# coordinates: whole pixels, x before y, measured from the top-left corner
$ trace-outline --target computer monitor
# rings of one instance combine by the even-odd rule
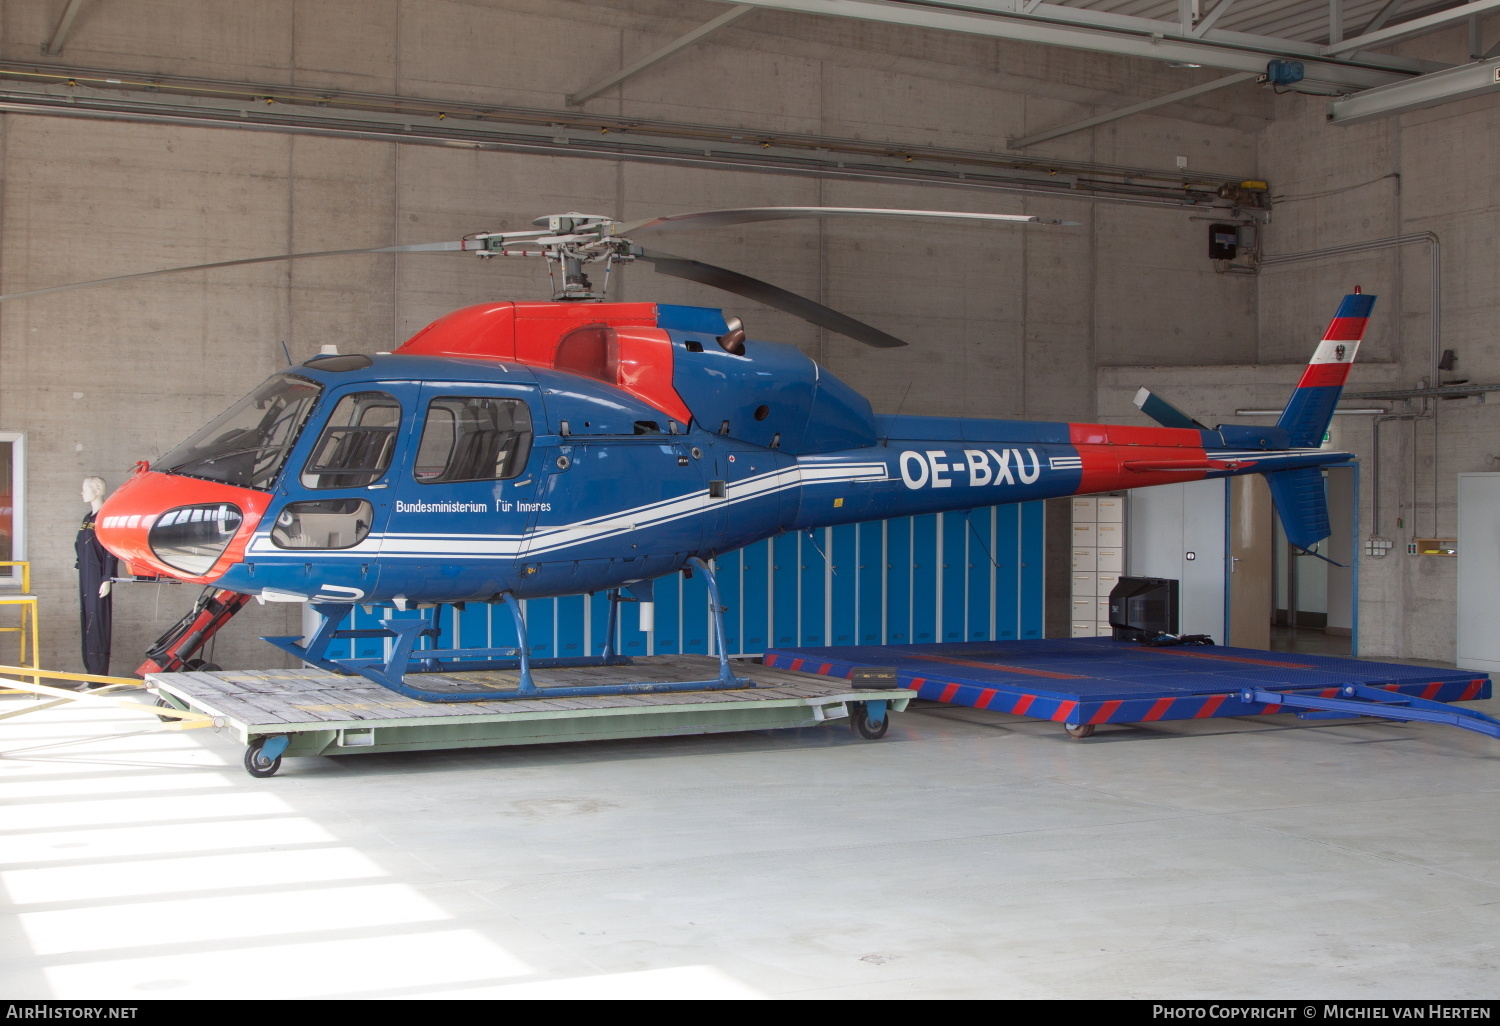
[[[1109,595],[1109,619],[1114,640],[1143,641],[1164,634],[1177,635],[1179,627],[1179,581],[1172,579],[1121,576]]]

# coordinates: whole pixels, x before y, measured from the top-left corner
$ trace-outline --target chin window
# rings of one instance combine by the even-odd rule
[[[241,509],[231,504],[217,503],[180,507],[169,511],[159,517],[149,532],[149,542],[154,555],[167,565],[195,576],[206,575],[232,541],[243,520]]]

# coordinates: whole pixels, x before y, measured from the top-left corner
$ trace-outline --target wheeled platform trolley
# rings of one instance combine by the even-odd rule
[[[1491,698],[1492,685],[1487,673],[1330,656],[1213,646],[1148,647],[1132,642],[1095,638],[886,646],[770,649],[763,661],[780,668],[841,679],[880,666],[896,682],[924,699],[1058,722],[1074,738],[1090,737],[1099,725],[1292,713],[1306,719],[1348,719],[1360,716],[1443,723],[1500,739],[1500,722],[1479,712],[1449,704]]]
[[[804,673],[746,663],[737,667],[755,686],[735,689],[554,698],[545,697],[546,687],[584,687],[639,679],[643,672],[662,682],[699,680],[718,671],[719,660],[704,656],[639,657],[629,666],[599,666],[533,670],[542,698],[503,698],[516,690],[518,672],[506,670],[421,674],[421,688],[434,692],[494,688],[498,700],[449,703],[416,700],[395,693],[363,677],[315,669],[212,671],[147,674],[147,682],[161,704],[212,716],[215,725],[246,745],[245,769],[257,778],[274,775],[285,757],[339,755],[683,735],[814,726],[837,721],[846,721],[859,736],[873,740],[886,734],[890,713],[904,710],[915,693],[892,686],[865,688]]]

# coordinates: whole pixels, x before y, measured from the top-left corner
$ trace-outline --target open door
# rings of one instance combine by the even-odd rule
[[[1275,517],[1269,488],[1260,474],[1229,478],[1229,557],[1228,561],[1229,625],[1227,644],[1244,648],[1267,649],[1271,648],[1271,614],[1274,594],[1272,558]]]
[[[1346,655],[1354,653],[1357,604],[1356,498],[1357,494],[1357,467],[1327,468],[1322,477],[1327,498],[1330,535],[1313,546],[1313,554],[1289,544],[1279,522],[1275,524],[1272,563],[1273,586],[1271,648],[1282,651],[1297,651],[1325,655]]]

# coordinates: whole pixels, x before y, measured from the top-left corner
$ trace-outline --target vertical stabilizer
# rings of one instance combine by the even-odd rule
[[[1376,297],[1356,292],[1345,297],[1276,425],[1287,432],[1289,446],[1293,448],[1313,448],[1321,444],[1360,344]]]

